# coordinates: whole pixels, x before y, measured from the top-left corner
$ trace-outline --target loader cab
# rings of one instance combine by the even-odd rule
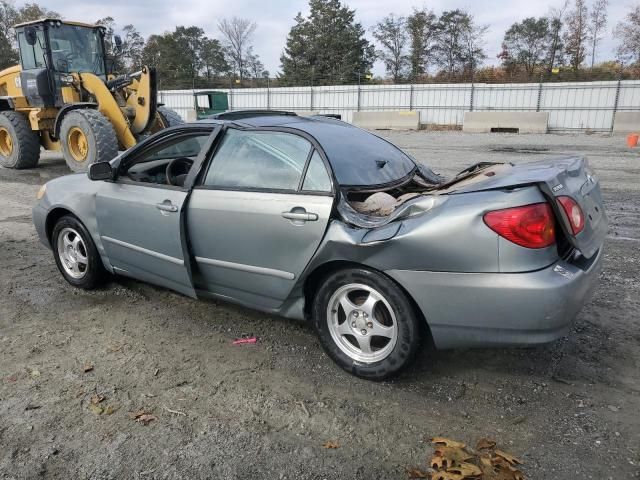
[[[62,87],[71,83],[72,79],[69,74],[76,73],[91,72],[106,81],[106,58],[104,45],[105,27],[51,19],[44,19],[15,26],[20,55],[22,70],[20,76],[21,88],[31,107],[61,107],[64,103],[62,96]]]

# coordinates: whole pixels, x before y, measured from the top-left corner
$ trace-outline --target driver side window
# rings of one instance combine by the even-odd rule
[[[124,177],[136,182],[168,185],[183,186],[191,167],[210,137],[210,133],[201,133],[184,135],[160,143],[146,150],[134,159],[133,164],[129,166],[124,174]]]

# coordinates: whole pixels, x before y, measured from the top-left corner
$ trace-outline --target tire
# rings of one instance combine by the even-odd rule
[[[6,168],[21,169],[33,168],[37,166],[40,156],[40,142],[39,133],[32,130],[29,122],[26,116],[20,113],[12,111],[0,112],[0,165]]]
[[[340,367],[359,377],[371,380],[383,380],[396,375],[412,362],[421,344],[421,320],[405,293],[391,280],[379,273],[365,269],[346,269],[331,274],[325,278],[316,294],[312,309],[312,322],[325,351]],[[351,306],[346,308],[345,295]]]
[[[98,111],[91,109],[69,111],[64,117],[61,124],[60,135],[65,160],[70,169],[75,172],[82,172],[87,170],[91,164],[111,160],[118,155],[118,140],[114,129],[108,118]]]
[[[163,128],[168,128],[173,126],[180,125],[185,123],[182,118],[178,113],[173,110],[163,106],[159,106],[157,111],[163,124]]]
[[[82,223],[75,216],[67,215],[60,218],[54,226],[51,238],[55,262],[59,270],[67,282],[76,287],[88,290],[93,289],[103,282],[106,272],[92,238]],[[70,255],[69,248],[75,249],[75,254]]]

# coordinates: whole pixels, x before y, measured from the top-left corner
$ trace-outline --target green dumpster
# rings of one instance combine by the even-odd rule
[[[194,107],[197,115],[197,119],[200,120],[206,118],[211,115],[227,111],[229,109],[228,96],[226,92],[218,91],[200,91],[198,92],[194,92]]]

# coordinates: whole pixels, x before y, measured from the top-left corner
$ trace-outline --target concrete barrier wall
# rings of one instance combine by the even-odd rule
[[[420,116],[418,112],[412,111],[386,111],[382,112],[353,112],[353,124],[359,127],[367,129],[416,130],[420,128]]]
[[[613,133],[640,133],[640,112],[617,112],[615,116],[613,131]]]
[[[487,133],[494,129],[518,129],[518,133],[547,133],[548,130],[549,112],[484,112],[465,112],[463,122],[463,131],[473,133]]]

